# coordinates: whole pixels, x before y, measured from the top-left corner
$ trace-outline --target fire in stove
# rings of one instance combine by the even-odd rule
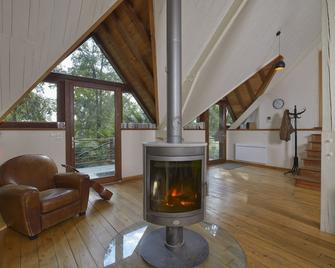
[[[151,165],[151,189],[150,206],[153,211],[164,212],[183,212],[201,209],[201,160],[195,161],[177,162],[175,161],[171,162],[153,161]]]

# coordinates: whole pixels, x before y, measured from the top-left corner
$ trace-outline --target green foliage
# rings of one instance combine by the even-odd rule
[[[76,138],[97,138],[110,137],[114,136],[115,132],[115,105],[114,93],[113,91],[99,90],[94,89],[77,87],[75,90],[74,95],[75,103],[74,101],[75,130]]]
[[[111,81],[123,83],[121,79],[105,56],[92,38],[90,38],[85,42],[76,50],[70,55],[70,57],[63,62],[57,67],[55,68],[54,72],[64,73],[76,76],[80,76],[94,79]]]
[[[123,93],[122,97],[123,107],[123,115],[122,122],[125,123],[150,123],[149,119],[144,112],[133,96],[129,93]]]
[[[46,96],[46,86],[48,86],[50,90],[56,90],[56,85],[48,83],[40,83],[33,91],[29,93],[11,113],[6,117],[4,121],[11,122],[48,122],[57,121],[56,116],[57,110],[56,103],[56,99],[51,98]]]

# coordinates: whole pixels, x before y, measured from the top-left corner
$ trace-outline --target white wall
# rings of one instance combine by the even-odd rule
[[[245,130],[241,131],[237,130],[231,130],[227,132],[227,160],[235,160],[235,144],[246,144],[267,145],[267,165],[286,168],[291,168],[292,164],[292,160],[294,155],[294,137],[292,134],[290,142],[281,141],[279,138],[279,131],[251,131]],[[298,131],[298,156],[300,157],[306,148],[308,136],[312,134],[320,134],[320,131]]]
[[[320,81],[319,68],[319,45],[309,52],[309,54],[290,72],[265,95],[258,108],[258,114],[257,124],[258,128],[279,128],[281,123],[282,116],[285,109],[293,111],[294,105],[297,105],[298,112],[299,111],[306,107],[306,111],[298,122],[298,128],[312,128],[320,126],[319,117],[319,85]],[[283,109],[277,110],[272,107],[272,101],[277,98],[282,98],[285,102]],[[272,120],[266,120],[269,115]]]
[[[61,130],[45,130],[41,131],[31,130],[22,130],[18,131],[12,130],[0,130],[0,165],[9,159],[20,155],[27,154],[43,154],[47,155],[53,159],[57,165],[60,171],[64,170],[60,165],[65,163],[66,156],[65,143],[65,131]]]
[[[204,130],[184,130],[183,133],[183,141],[186,142],[206,142],[206,131]]]
[[[121,138],[122,154],[122,178],[127,177],[139,175],[143,174],[143,151],[142,144],[145,142],[151,142],[155,141],[155,130],[122,130]]]
[[[144,142],[153,142],[157,139],[155,137],[156,133],[155,130],[122,130],[122,178],[126,177],[135,176],[143,174],[143,148],[142,146]],[[184,142],[205,142],[205,130],[187,130],[183,132]]]

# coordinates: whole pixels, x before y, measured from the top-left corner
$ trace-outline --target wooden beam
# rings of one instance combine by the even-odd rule
[[[154,11],[153,0],[148,0],[148,8],[149,18],[150,30],[151,48],[152,68],[153,77],[154,91],[155,100],[156,108],[156,123],[158,126],[159,122],[159,101],[158,86],[157,67],[156,48],[155,27]]]

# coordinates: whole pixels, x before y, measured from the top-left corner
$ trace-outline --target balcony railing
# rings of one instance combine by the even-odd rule
[[[75,139],[75,159],[76,167],[79,168],[98,166],[114,164],[115,162],[115,137],[110,137],[106,138],[97,138]]]

